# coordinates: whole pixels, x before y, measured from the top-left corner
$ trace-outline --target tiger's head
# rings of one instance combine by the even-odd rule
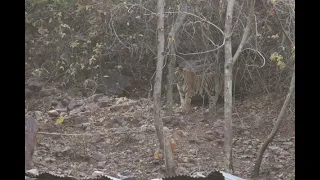
[[[176,67],[175,72],[174,83],[177,83],[183,81],[184,76],[183,75],[183,68],[181,67]]]

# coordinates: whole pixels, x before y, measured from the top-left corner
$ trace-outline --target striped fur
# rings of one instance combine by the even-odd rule
[[[182,108],[185,112],[189,110],[191,103],[191,98],[196,95],[202,95],[206,92],[208,94],[209,100],[209,108],[212,110],[214,104],[216,103],[217,99],[214,98],[215,94],[215,90],[214,75],[213,73],[208,73],[204,75],[198,75],[192,71],[186,68],[178,67],[177,66],[175,73],[177,86],[179,93],[180,97],[181,105]],[[219,95],[223,95],[223,87],[224,86],[220,85],[220,90]],[[220,77],[220,82],[222,82],[221,78]]]

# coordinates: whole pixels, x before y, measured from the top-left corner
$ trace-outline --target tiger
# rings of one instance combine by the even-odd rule
[[[189,69],[180,67],[176,67],[175,74],[175,80],[180,97],[180,101],[183,112],[187,112],[189,109],[191,105],[191,98],[196,95],[203,95],[205,91],[208,95],[209,99],[209,107],[211,113],[212,111],[213,106],[216,102],[218,97],[215,97],[216,90],[215,89],[214,77],[215,77],[214,73],[207,73],[203,75],[198,75],[194,72]],[[220,96],[224,97],[222,82],[223,82],[220,76],[219,77],[220,87],[221,88],[217,87],[218,93]]]

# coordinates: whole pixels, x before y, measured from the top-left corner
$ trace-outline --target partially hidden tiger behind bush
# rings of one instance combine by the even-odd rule
[[[218,101],[218,96],[215,96],[216,90],[219,95],[223,96],[223,87],[221,77],[219,77],[218,76],[220,84],[216,88],[214,79],[215,77],[214,73],[207,73],[203,75],[197,75],[196,73],[189,69],[180,67],[177,67],[175,71],[175,81],[177,84],[177,88],[179,92],[181,105],[183,112],[187,112],[189,109],[191,105],[191,98],[196,95],[203,95],[204,91],[208,94],[209,102],[209,108],[211,113],[213,110],[213,105],[216,104],[217,99]]]

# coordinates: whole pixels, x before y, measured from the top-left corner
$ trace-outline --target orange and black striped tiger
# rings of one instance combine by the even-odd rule
[[[202,95],[206,92],[208,94],[209,100],[209,107],[212,111],[213,105],[214,104],[215,104],[217,99],[214,99],[215,93],[216,93],[215,86],[214,77],[214,73],[208,73],[204,75],[198,75],[194,72],[189,69],[180,67],[177,67],[175,73],[175,79],[177,84],[177,88],[179,92],[181,104],[181,106],[184,112],[186,112],[189,110],[191,103],[191,98],[196,95]],[[219,86],[218,93],[219,95],[223,96],[223,91],[222,80],[220,76],[219,75],[220,88]]]

